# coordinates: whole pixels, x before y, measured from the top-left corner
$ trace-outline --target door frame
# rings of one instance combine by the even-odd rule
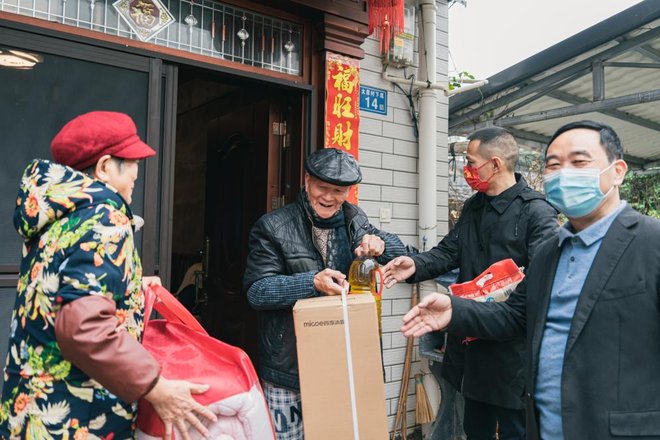
[[[153,272],[160,276],[164,284],[168,286],[171,275],[174,186],[176,142],[178,72],[178,66],[166,63],[162,68],[162,92],[163,100],[161,104],[162,114],[162,146],[160,164],[160,171],[156,160],[150,167],[148,175],[155,176],[161,180],[155,181],[150,180],[151,185],[149,189],[150,194],[156,200],[160,200],[158,205],[150,205],[153,210],[148,213],[159,220],[153,224],[157,226],[157,230],[149,231],[150,235],[145,237],[145,242],[149,243],[153,258]]]
[[[158,151],[160,147],[160,112],[157,108],[160,104],[160,94],[162,75],[162,64],[160,60],[115,50],[103,48],[80,42],[72,41],[17,28],[10,26],[6,26],[4,21],[0,19],[0,44],[24,49],[98,64],[102,64],[145,73],[149,75],[148,88],[146,142]],[[149,200],[157,200],[157,197],[146,199],[153,187],[158,187],[158,173],[153,171],[153,166],[147,162],[144,180],[144,203],[145,213],[150,209]],[[16,264],[0,265],[0,286],[5,287],[16,286],[20,265],[18,261]],[[146,269],[153,271],[153,264],[144,249],[151,251],[148,236],[152,235],[156,225],[152,222],[145,224],[142,245],[141,254],[147,257]]]

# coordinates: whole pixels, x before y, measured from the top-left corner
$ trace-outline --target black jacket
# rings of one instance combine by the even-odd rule
[[[516,173],[516,184],[497,196],[491,198],[482,193],[477,193],[466,201],[459,219],[453,230],[435,247],[427,252],[411,256],[416,263],[416,273],[410,281],[419,281],[433,278],[458,267],[460,271],[458,282],[465,282],[473,279],[495,262],[511,257],[518,266],[527,267],[539,244],[554,233],[558,227],[557,212],[545,199],[544,195],[530,188],[522,177]],[[524,337],[515,337],[504,342],[476,340],[464,345],[460,342],[465,335],[454,335],[450,333],[442,368],[443,376],[467,398],[507,408],[520,409],[524,407],[523,397],[524,383],[523,373]]]
[[[321,295],[313,288],[313,276],[324,268],[322,257],[312,239],[312,224],[300,200],[261,217],[252,228],[249,239],[249,251],[243,285],[248,293],[248,300],[254,309],[259,310],[259,358],[258,371],[261,378],[279,386],[299,390],[296,344],[292,308],[297,300]],[[357,248],[365,234],[378,235],[385,243],[385,252],[377,259],[382,264],[405,252],[405,248],[397,236],[380,231],[370,224],[366,215],[359,207],[345,202],[343,208],[351,250]],[[271,279],[267,286],[260,289],[251,289],[254,283],[265,278]]]
[[[660,222],[626,207],[617,217],[609,228],[596,255],[578,300],[568,337],[561,378],[561,405],[564,440],[660,439],[660,350],[658,346],[660,337]],[[452,297],[453,314],[449,330],[491,339],[501,339],[526,334],[526,364],[528,440],[538,440],[537,416],[533,400],[538,369],[541,339],[545,325],[552,287],[561,250],[558,245],[558,237],[554,237],[540,246],[530,266],[526,279],[505,303],[478,304]]]

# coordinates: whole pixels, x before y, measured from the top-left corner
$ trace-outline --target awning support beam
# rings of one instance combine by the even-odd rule
[[[656,62],[660,63],[660,51],[657,50],[648,44],[645,44],[636,49],[636,51]]]
[[[660,134],[660,123],[634,115],[622,110],[614,109],[609,109],[605,110],[601,110],[600,113],[646,128],[656,131]],[[581,104],[588,103],[591,102],[587,99],[564,92],[560,90],[556,90],[548,93],[547,96],[572,104]]]
[[[528,95],[544,89],[558,81],[561,81],[569,77],[573,77],[577,78],[590,72],[592,63],[597,60],[604,61],[624,52],[631,50],[635,50],[649,41],[660,36],[660,27],[657,27],[635,37],[624,41],[615,46],[566,68],[530,85],[524,84],[517,90],[507,94],[503,97],[484,104],[462,115],[457,116],[449,120],[449,127],[453,128],[476,119],[484,113],[507,104],[515,101]]]
[[[572,76],[566,79],[548,87],[548,88],[532,96],[509,107],[507,107],[495,116],[493,119],[498,119],[508,114],[512,113],[521,108],[545,96],[546,96],[567,84],[568,84],[575,80]]]
[[[590,102],[517,116],[514,116],[488,120],[483,122],[461,126],[461,131],[470,132],[483,128],[493,126],[508,127],[553,119],[606,110],[619,107],[657,101],[660,100],[660,89],[650,91],[642,92],[604,100],[595,102]],[[458,131],[451,128],[450,133],[454,133]]]
[[[660,63],[646,63],[624,62],[605,62],[601,64],[605,67],[628,68],[651,68],[656,69],[660,68]]]
[[[593,101],[601,101],[605,99],[605,74],[604,69],[603,62],[599,61],[595,61],[592,64],[592,77],[593,97]]]
[[[656,101],[660,100],[660,89],[649,91],[636,93],[589,103],[580,104],[523,115],[503,118],[494,121],[496,125],[504,127],[564,117],[593,112],[598,112],[603,110]]]

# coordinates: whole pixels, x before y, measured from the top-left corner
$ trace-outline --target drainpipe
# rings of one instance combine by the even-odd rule
[[[419,189],[418,193],[419,213],[419,248],[423,251],[428,250],[437,244],[437,172],[436,119],[437,97],[434,85],[436,81],[436,9],[435,0],[420,0],[419,4],[421,12],[420,23],[421,30],[419,43],[419,57],[420,61],[419,74],[420,82],[424,83],[425,87],[419,87],[419,135],[418,158]]]

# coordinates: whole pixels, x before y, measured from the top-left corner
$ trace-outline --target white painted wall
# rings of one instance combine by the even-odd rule
[[[417,168],[418,146],[413,133],[411,116],[407,98],[390,83],[381,79],[382,67],[381,58],[378,52],[378,41],[371,36],[362,46],[366,54],[360,64],[362,85],[388,90],[388,107],[386,116],[361,110],[359,159],[364,178],[359,187],[359,206],[364,209],[373,225],[386,231],[398,234],[404,243],[418,246],[418,179]],[[391,289],[385,289],[382,300],[383,354],[386,377],[386,396],[389,412],[389,424],[392,429],[397,408],[404,362],[406,340],[399,330],[403,314],[410,309],[411,285],[398,284]],[[447,141],[448,119],[448,98],[438,90],[437,115],[437,232],[439,240],[447,233],[448,207],[448,145]],[[447,82],[448,60],[448,14],[447,1],[436,1],[437,14],[436,81]],[[415,400],[414,374],[419,371],[420,363],[416,347],[413,356],[414,361],[408,388],[407,423],[409,427],[414,426]],[[380,223],[379,208],[390,208],[392,215],[392,222]],[[388,73],[403,77],[403,70],[389,67]],[[405,69],[408,75],[417,70],[413,67]],[[430,248],[437,243],[430,243]]]

